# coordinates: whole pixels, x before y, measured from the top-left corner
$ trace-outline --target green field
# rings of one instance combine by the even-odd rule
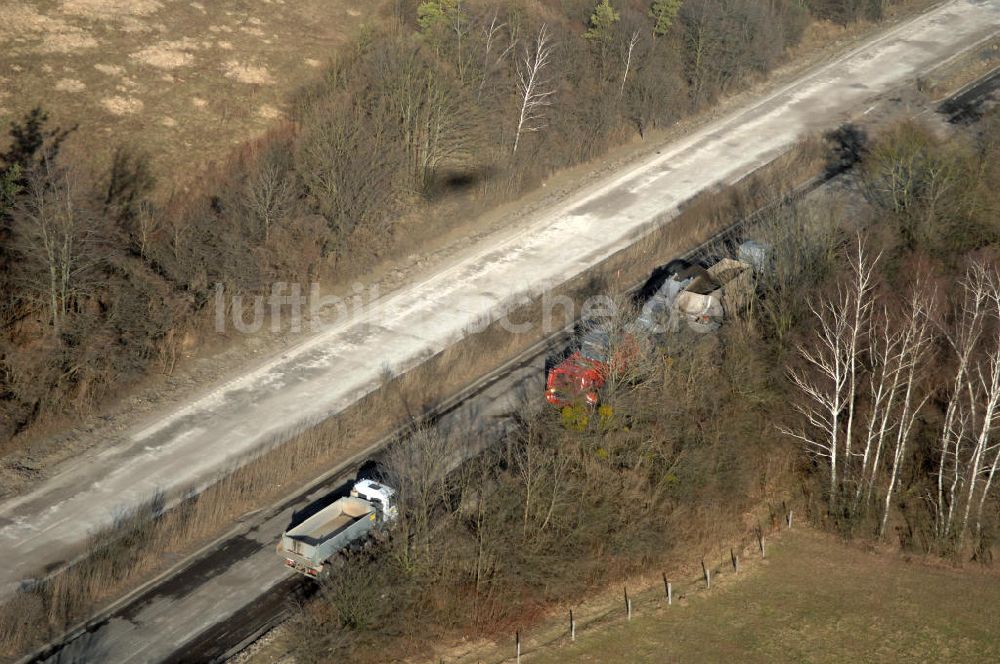
[[[744,577],[721,585],[709,593],[698,592],[681,605],[640,611],[633,620],[580,631],[576,643],[544,647],[522,658],[530,663],[584,662],[733,662],[1000,662],[1000,575],[975,566],[960,570],[906,561],[894,555],[867,553],[806,529],[784,533],[773,545],[766,562],[744,572]]]

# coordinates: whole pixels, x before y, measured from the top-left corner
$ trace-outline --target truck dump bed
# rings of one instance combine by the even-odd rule
[[[294,528],[284,533],[278,545],[278,554],[286,559],[286,564],[312,576],[321,571],[325,561],[352,542],[366,535],[376,520],[375,509],[372,504],[360,498],[344,497],[336,501]]]
[[[348,504],[332,514],[328,514],[329,507],[318,513],[288,533],[291,538],[314,545],[318,545],[341,532],[360,519],[366,517],[371,510],[361,506]]]

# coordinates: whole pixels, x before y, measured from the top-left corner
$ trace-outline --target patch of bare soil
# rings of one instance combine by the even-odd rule
[[[235,60],[230,60],[225,63],[223,68],[225,72],[226,77],[239,82],[249,84],[274,84],[274,79],[266,67]]]
[[[101,100],[102,105],[111,113],[118,116],[130,115],[143,111],[143,102],[137,98],[118,96],[113,96]]]
[[[154,13],[163,8],[163,4],[157,0],[62,0],[59,9],[60,13],[87,18],[105,20],[115,20],[127,16],[143,17]]]
[[[81,92],[86,89],[86,85],[77,79],[65,78],[55,82],[54,89],[61,92]]]
[[[201,48],[199,44],[188,38],[174,41],[164,41],[142,49],[132,54],[132,59],[155,68],[169,70],[191,65],[196,60],[193,52]]]

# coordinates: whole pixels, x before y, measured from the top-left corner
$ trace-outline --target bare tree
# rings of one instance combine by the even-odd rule
[[[932,339],[929,327],[930,298],[922,285],[918,284],[911,298],[907,312],[905,330],[902,335],[894,368],[894,381],[902,392],[901,409],[898,416],[889,482],[885,495],[883,515],[879,530],[879,535],[884,536],[888,520],[891,500],[894,492],[907,445],[917,415],[929,397],[929,394],[918,400],[916,389],[916,379]]]
[[[519,482],[523,498],[522,506],[522,540],[527,543],[533,541],[545,532],[551,523],[556,510],[566,491],[565,477],[570,463],[570,456],[558,446],[548,444],[533,418],[525,422],[522,435],[510,441],[507,452],[511,468]]]
[[[858,484],[855,495],[855,510],[860,506],[863,492],[866,504],[869,500],[878,479],[882,452],[887,438],[894,427],[893,416],[900,376],[899,366],[901,337],[884,306],[874,319],[869,333],[872,370],[868,386],[870,405],[864,422],[864,436]]]
[[[874,145],[865,163],[862,185],[866,197],[875,205],[893,214],[905,242],[911,246],[921,243],[953,242],[956,238],[949,237],[955,230],[951,220],[967,219],[977,197],[968,195],[969,188],[981,178],[976,169],[969,169],[959,150],[937,149],[937,139],[924,128],[914,123],[901,123]],[[955,233],[957,238],[965,233]]]
[[[531,48],[525,46],[523,58],[517,68],[520,109],[512,150],[516,154],[523,133],[539,131],[545,127],[545,109],[552,104],[550,98],[556,93],[550,81],[546,78],[552,55],[553,47],[547,26],[543,22]]]
[[[938,439],[935,511],[935,535],[941,543],[962,547],[971,525],[977,538],[981,537],[983,512],[1000,467],[1000,443],[994,442],[994,433],[1000,418],[1000,273],[980,261],[972,264],[959,284],[960,293],[952,325],[945,327],[945,335],[951,347],[955,365],[948,391],[944,415]]]
[[[512,33],[505,44],[499,42],[508,24],[499,21],[499,9],[495,9],[488,23],[484,23],[481,36],[482,50],[482,60],[479,84],[477,90],[477,99],[481,100],[485,86],[491,75],[499,68],[516,46],[516,39]]]
[[[956,498],[962,479],[962,446],[967,434],[968,414],[966,400],[968,380],[973,363],[973,356],[979,346],[988,305],[986,272],[983,266],[977,264],[970,267],[965,277],[959,284],[961,297],[953,329],[946,331],[946,338],[954,354],[956,364],[950,387],[945,413],[938,441],[939,453],[937,474],[936,533],[939,540],[947,540],[951,535]]]
[[[454,37],[455,41],[456,55],[455,55],[459,79],[464,85],[468,64],[466,61],[465,44],[469,31],[469,25],[461,4],[461,0],[457,0],[455,11],[450,14],[450,21],[449,28]]]
[[[265,159],[250,175],[245,182],[243,194],[243,203],[266,243],[270,238],[271,227],[286,215],[291,205],[294,194],[292,186],[283,169],[272,159]]]
[[[979,433],[976,442],[976,454],[981,452],[983,460],[981,470],[985,476],[978,500],[975,522],[976,535],[980,536],[982,527],[982,516],[985,502],[991,488],[1000,463],[1000,444],[992,442],[992,434],[1000,419],[1000,339],[996,339],[994,348],[987,353],[986,371],[976,371],[982,396],[982,412]],[[964,531],[968,518],[968,505],[963,525]],[[971,476],[978,479],[980,473],[976,473]],[[970,497],[975,487],[971,486]],[[988,460],[992,455],[992,463]]]
[[[308,204],[325,219],[336,237],[346,237],[359,225],[380,231],[399,191],[399,174],[405,164],[404,144],[391,128],[394,120],[383,113],[370,114],[366,119],[358,109],[339,108],[317,110],[318,117],[309,118],[309,129],[303,135],[295,155],[295,168]]]
[[[435,429],[420,428],[408,437],[395,442],[387,449],[383,461],[387,483],[397,490],[400,515],[395,529],[400,536],[402,545],[396,554],[405,568],[412,569],[430,550],[433,510],[443,501],[449,490],[449,472],[458,461],[455,447],[446,435]]]
[[[755,271],[756,288],[762,295],[755,307],[758,318],[782,343],[797,323],[809,313],[801,293],[821,283],[833,268],[840,239],[837,231],[840,212],[832,205],[819,210],[814,206],[795,205],[781,208],[765,216],[756,226],[754,237],[770,246],[769,269]]]
[[[856,250],[850,260],[850,279],[848,285],[840,287],[836,296],[810,305],[817,327],[814,344],[798,346],[799,355],[806,363],[806,370],[789,370],[789,378],[805,398],[804,403],[796,404],[796,409],[805,418],[806,428],[798,431],[782,425],[782,431],[803,443],[810,452],[829,466],[830,507],[835,505],[843,483],[858,480],[851,467],[853,430],[857,400],[858,373],[861,369],[863,336],[868,329],[873,301],[873,272],[879,256],[873,260],[868,257],[863,243],[859,236]]]
[[[632,63],[633,55],[635,48],[638,43],[640,34],[638,29],[635,29],[631,35],[627,45],[624,70],[619,93],[619,99],[623,96],[627,79]]]
[[[392,130],[400,133],[399,139],[405,149],[411,181],[417,190],[425,188],[440,165],[446,161],[453,161],[470,151],[470,122],[471,107],[463,97],[463,90],[442,71],[437,63],[400,43],[394,43],[376,56],[371,85],[375,98],[367,103],[386,113]],[[356,111],[360,114],[370,114],[373,109],[361,107]]]
[[[720,10],[718,3],[707,1],[685,2],[681,7],[682,23],[686,62],[685,66],[687,77],[691,84],[691,97],[695,106],[700,105],[720,85],[714,79],[722,75],[721,69],[717,61],[719,52],[723,47],[724,37],[719,34]]]
[[[873,301],[874,270],[882,254],[878,254],[873,260],[868,258],[863,240],[860,235],[856,239],[855,249],[850,258],[850,268],[851,280],[849,288],[850,310],[847,345],[846,349],[848,366],[847,401],[847,420],[844,438],[844,451],[845,461],[850,462],[852,455],[853,430],[856,411],[857,398],[858,376],[862,356],[867,350],[863,346],[870,323]]]
[[[99,262],[95,251],[97,236],[95,219],[80,202],[75,175],[68,170],[59,168],[46,161],[29,175],[22,203],[14,216],[14,233],[17,248],[24,258],[22,278],[29,290],[42,294],[47,303],[50,324],[57,333],[61,329],[64,319],[74,303],[84,290],[86,284],[85,275]]]
[[[834,504],[839,488],[838,466],[842,455],[841,419],[846,405],[846,390],[849,375],[848,360],[846,356],[846,338],[849,334],[847,313],[851,304],[843,296],[839,299],[822,302],[817,306],[811,304],[811,310],[816,319],[818,327],[814,347],[798,346],[799,353],[811,371],[789,370],[789,376],[793,384],[805,398],[805,403],[796,404],[795,409],[805,418],[806,428],[800,431],[781,425],[779,430],[803,443],[807,451],[828,465],[830,504]]]
[[[971,431],[973,435],[971,453],[966,472],[966,495],[958,539],[961,545],[968,528],[972,506],[978,499],[976,517],[976,534],[980,535],[982,509],[1000,463],[1000,445],[993,443],[992,435],[1000,417],[1000,324],[1000,277],[995,270],[987,270],[982,264],[973,267],[977,287],[985,291],[993,332],[984,339],[988,345],[975,367],[975,372],[967,372],[965,390],[970,399],[969,411],[973,427]]]
[[[497,516],[496,510],[491,508],[491,492],[495,491],[496,471],[500,464],[497,449],[486,449],[482,455],[461,466],[462,504],[469,504],[467,524],[474,541],[475,551],[473,568],[472,572],[475,580],[475,588],[477,596],[482,592],[486,580],[501,558],[501,543],[504,537],[509,534],[509,528]]]

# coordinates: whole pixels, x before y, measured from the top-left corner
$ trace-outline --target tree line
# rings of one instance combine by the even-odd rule
[[[809,299],[806,329],[787,364],[798,415],[784,431],[803,444],[827,484],[821,491],[830,518],[842,528],[887,538],[895,531],[907,546],[948,554],[990,556],[997,525],[996,473],[1000,465],[1000,444],[995,438],[1000,402],[1000,278],[996,251],[999,228],[996,221],[996,115],[986,120],[975,138],[942,142],[919,125],[905,122],[877,140],[865,158],[861,188],[877,215],[877,225],[859,232],[841,264],[841,273],[824,296]]]

